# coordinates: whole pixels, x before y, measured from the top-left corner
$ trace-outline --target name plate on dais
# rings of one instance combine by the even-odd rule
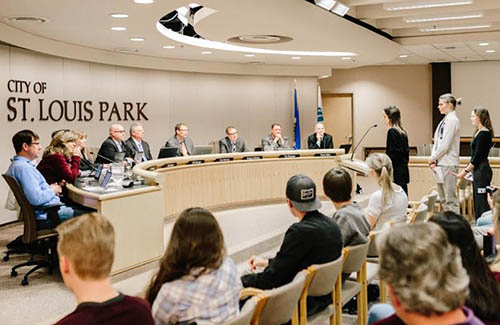
[[[188,162],[187,161],[187,165],[194,165],[201,164],[205,162],[205,160],[193,160]]]
[[[284,155],[280,155],[279,158],[293,158],[300,157],[300,154],[282,154]]]

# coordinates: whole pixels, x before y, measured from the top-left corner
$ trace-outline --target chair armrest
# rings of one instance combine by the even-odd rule
[[[240,300],[247,297],[252,296],[256,296],[264,292],[263,290],[257,288],[249,287],[247,288],[243,288],[240,292]]]

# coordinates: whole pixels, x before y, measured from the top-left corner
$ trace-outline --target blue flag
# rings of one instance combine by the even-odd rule
[[[299,112],[298,105],[297,94],[297,90],[298,89],[294,88],[294,123],[295,143],[295,149],[300,149],[301,147],[300,124]]]
[[[318,100],[317,117],[317,122],[323,122],[324,120],[322,107],[322,103],[321,90],[319,84],[318,85]]]

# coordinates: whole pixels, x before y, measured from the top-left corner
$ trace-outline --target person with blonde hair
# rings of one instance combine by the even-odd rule
[[[87,138],[87,133],[86,133],[82,131],[75,131],[78,135],[78,140],[77,138],[76,143],[80,150],[81,161],[80,166],[80,170],[95,170],[96,166],[93,162],[89,160],[89,158],[87,154],[86,144]]]
[[[56,183],[62,186],[66,183],[74,183],[74,182],[79,174],[81,158],[80,155],[80,150],[75,141],[80,137],[77,133],[72,131],[59,131],[52,139],[49,145],[45,150],[41,161],[37,166],[37,168],[49,184]]]
[[[471,120],[472,124],[475,128],[475,132],[471,144],[471,159],[467,166],[458,174],[457,178],[463,178],[472,171],[473,179],[474,210],[476,221],[485,212],[490,210],[487,198],[486,187],[490,185],[492,178],[492,170],[488,161],[488,155],[493,144],[492,140],[494,136],[494,132],[488,110],[480,106],[476,106],[471,113]]]
[[[452,211],[459,214],[459,205],[456,190],[457,180],[455,175],[458,173],[460,141],[460,122],[455,111],[456,105],[461,105],[461,99],[451,94],[444,94],[439,97],[438,109],[440,113],[446,116],[441,121],[435,131],[434,136],[434,142],[431,155],[429,162],[429,166],[433,172],[437,174],[437,187],[440,199],[443,204],[445,211]]]
[[[58,321],[56,325],[78,324],[154,324],[149,304],[144,300],[138,297],[127,296],[115,290],[111,285],[110,274],[114,258],[115,236],[113,227],[109,221],[101,215],[96,213],[90,213],[72,219],[61,224],[56,229],[59,235],[57,249],[59,256],[59,265],[61,274],[65,284],[68,288],[75,295],[78,305],[74,311]]]
[[[393,182],[393,171],[391,159],[386,154],[380,153],[376,153],[369,156],[367,160],[367,164],[370,169],[370,176],[376,180],[380,188],[371,195],[368,206],[366,210],[366,214],[372,230],[380,230],[388,221],[399,222],[405,221],[406,217],[406,211],[408,204],[408,197],[401,187]]]
[[[493,215],[494,234],[498,244],[500,244],[500,191],[497,189],[495,193],[494,193],[492,197],[493,203],[493,212],[492,217]],[[497,280],[500,284],[500,254],[497,254],[497,258],[491,266],[491,269]]]

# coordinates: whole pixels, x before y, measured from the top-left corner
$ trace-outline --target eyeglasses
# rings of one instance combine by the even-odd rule
[[[190,129],[185,128],[187,129],[179,129],[179,131],[188,131]]]
[[[116,132],[121,133],[125,133],[125,131],[123,130],[115,130],[117,131],[113,131]]]
[[[29,145],[35,145],[39,146],[40,144],[40,142],[33,142]]]
[[[234,133],[229,133],[226,135],[230,135],[228,136],[238,134],[238,132],[232,132]]]

